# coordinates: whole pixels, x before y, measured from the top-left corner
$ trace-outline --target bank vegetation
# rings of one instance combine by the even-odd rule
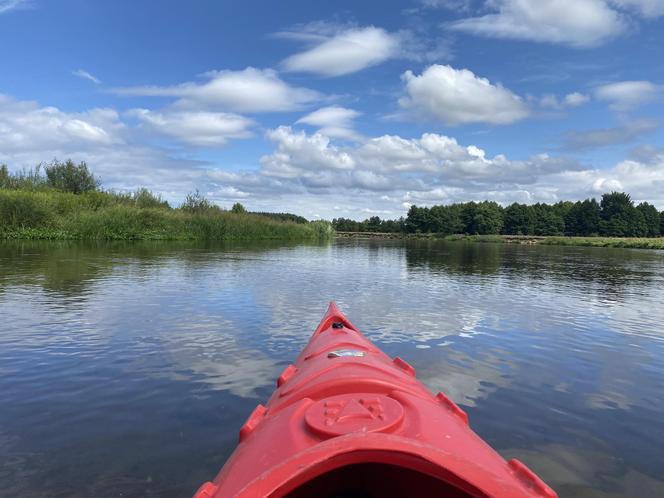
[[[69,160],[64,162],[55,161],[45,166],[11,174],[6,166],[0,164],[0,239],[85,239],[108,240],[239,240],[266,239],[307,240],[331,238],[333,231],[330,224],[322,221],[310,222],[303,218],[286,213],[250,213],[238,202],[229,210],[219,207],[197,192],[190,193],[179,207],[173,207],[159,196],[143,188],[130,192],[118,192],[103,190],[99,181],[84,163],[76,164]]]

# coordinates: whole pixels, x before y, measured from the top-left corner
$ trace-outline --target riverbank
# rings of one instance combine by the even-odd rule
[[[0,239],[101,240],[257,240],[261,239],[290,240],[311,240],[331,238],[333,231],[329,223],[319,221],[302,223],[282,220],[264,215],[226,211],[205,201],[194,202],[179,208],[172,208],[166,203],[143,192],[129,195],[95,191],[78,194],[54,191],[33,191],[0,189]]]
[[[664,237],[652,238],[589,237],[557,236],[530,236],[508,235],[457,235],[439,236],[435,234],[415,234],[393,233],[363,232],[337,232],[335,237],[342,238],[375,239],[417,239],[474,242],[479,243],[506,243],[531,245],[535,244],[542,245],[609,247],[649,249],[655,249],[664,250]]]

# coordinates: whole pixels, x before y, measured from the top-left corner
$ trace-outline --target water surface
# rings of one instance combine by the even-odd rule
[[[214,476],[234,447],[240,425],[255,405],[270,396],[276,376],[297,355],[325,310],[328,300],[335,299],[353,322],[389,354],[404,357],[432,390],[443,390],[468,412],[472,427],[506,457],[518,457],[556,488],[561,497],[664,497],[664,252],[633,250],[429,242],[341,241],[324,246],[206,245],[164,243],[104,244],[16,242],[0,244],[0,496],[63,497],[189,497],[200,483]]]

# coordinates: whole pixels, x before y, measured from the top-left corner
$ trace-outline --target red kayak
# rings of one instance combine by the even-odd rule
[[[441,392],[434,396],[416,379],[414,368],[398,357],[393,360],[375,346],[332,304],[297,361],[286,368],[277,380],[277,388],[267,404],[257,406],[240,430],[238,446],[213,482],[204,483],[194,498],[310,498],[457,497],[494,498],[557,497],[556,493],[516,458],[507,462],[469,428],[467,414]]]

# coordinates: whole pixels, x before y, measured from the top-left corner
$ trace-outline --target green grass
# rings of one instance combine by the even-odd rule
[[[421,234],[386,233],[388,234],[370,233],[371,237],[380,238],[382,234],[387,238],[426,239],[431,240],[435,239],[453,242],[496,243],[534,244],[545,245],[574,246],[603,247],[653,249],[664,250],[664,237],[650,238],[592,237],[554,236],[525,236],[503,235],[475,235],[457,234],[453,235]],[[357,232],[341,232],[340,235],[344,237],[362,237],[368,234]]]
[[[331,238],[333,231],[330,224],[325,222],[296,223],[254,214],[237,214],[209,205],[197,210],[169,208],[167,204],[158,202],[146,202],[145,195],[139,193],[133,196],[106,192],[87,192],[80,195],[49,190],[36,191],[0,189],[0,239],[44,239],[127,240],[253,240],[257,239],[310,240]]]
[[[657,249],[664,250],[664,237],[656,238],[630,238],[608,237],[547,237],[539,243],[546,245],[565,245],[601,247],[635,248],[646,249]]]
[[[444,236],[442,240],[451,241],[458,241],[481,242],[490,243],[501,242],[505,242],[503,236],[499,235],[470,235],[458,234],[456,235],[452,235]]]
[[[444,237],[444,240],[451,241],[459,241],[501,243],[533,244],[546,245],[573,246],[604,247],[630,248],[649,249],[657,249],[664,250],[664,237],[654,238],[644,238],[594,237],[552,236],[516,236],[494,235],[453,235]]]

